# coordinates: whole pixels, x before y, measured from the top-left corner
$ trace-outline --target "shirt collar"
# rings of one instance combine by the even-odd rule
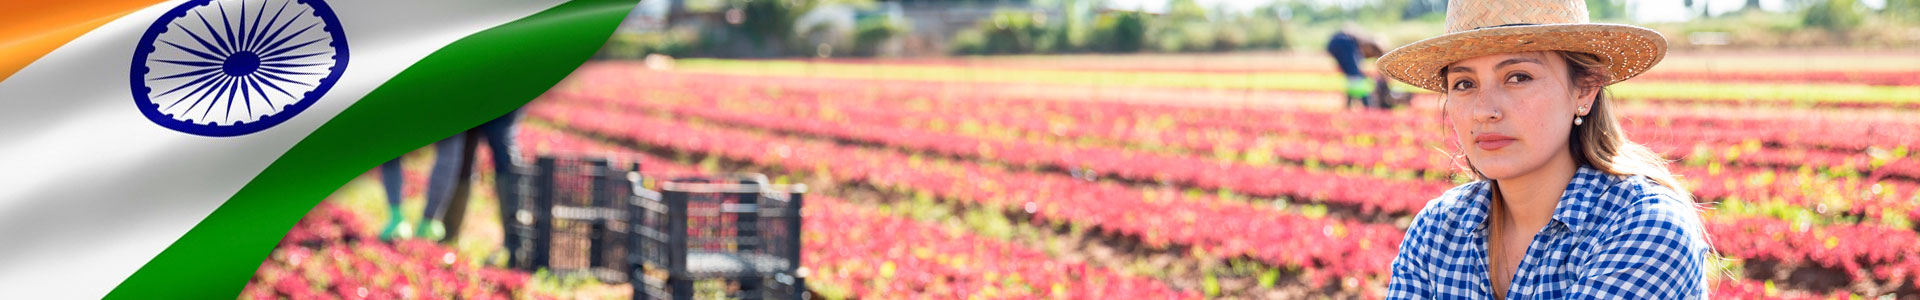
[[[1598,205],[1597,201],[1604,192],[1618,181],[1617,177],[1581,164],[1569,182],[1557,204],[1551,220],[1563,224],[1574,230],[1579,230]],[[1489,216],[1492,186],[1489,181],[1478,182],[1466,196],[1462,199],[1468,210],[1461,220],[1462,224],[1458,228],[1463,228],[1471,232],[1482,232]]]

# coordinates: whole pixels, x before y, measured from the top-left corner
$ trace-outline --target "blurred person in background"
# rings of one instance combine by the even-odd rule
[[[1349,108],[1356,106],[1381,109],[1390,109],[1395,106],[1406,102],[1407,94],[1392,92],[1385,77],[1373,77],[1366,74],[1361,66],[1364,59],[1379,58],[1383,53],[1382,42],[1358,26],[1349,22],[1331,36],[1327,44],[1326,49],[1346,79],[1346,84],[1343,90],[1346,98],[1345,105]]]
[[[447,204],[453,196],[459,180],[468,180],[459,176],[461,167],[472,162],[462,160],[468,152],[477,149],[467,149],[467,139],[473,137],[483,137],[489,150],[495,175],[494,188],[498,203],[500,222],[504,229],[504,249],[516,249],[519,239],[509,224],[516,221],[515,215],[519,209],[518,177],[512,167],[522,164],[514,134],[523,112],[517,109],[502,116],[487,122],[469,131],[454,135],[436,143],[435,163],[428,182],[427,203],[423,210],[422,223],[416,230],[415,236],[434,241],[445,239],[446,229],[441,219],[442,213],[465,213],[461,212],[445,212]]]
[[[383,240],[418,238],[439,241],[445,238],[446,228],[441,217],[458,183],[460,167],[471,162],[462,160],[467,152],[477,149],[466,149],[467,137],[476,136],[485,138],[490,151],[495,176],[494,189],[498,201],[500,219],[504,234],[504,249],[516,249],[520,240],[510,224],[517,221],[515,217],[520,205],[518,174],[512,171],[512,167],[522,164],[514,135],[521,112],[516,110],[505,115],[489,121],[467,132],[462,132],[435,143],[435,160],[429,179],[425,205],[418,226],[408,223],[401,208],[404,176],[400,157],[381,164],[382,184],[386,190],[389,218],[380,235]]]
[[[513,165],[520,165],[520,151],[513,135],[520,120],[520,109],[473,128],[434,143],[434,169],[426,184],[426,206],[420,210],[420,224],[407,223],[407,213],[401,211],[401,193],[405,189],[400,157],[380,164],[380,185],[386,189],[386,205],[388,216],[385,229],[380,229],[380,240],[393,240],[397,238],[425,238],[429,240],[444,240],[448,230],[440,216],[455,193],[452,188],[459,187],[459,167],[465,163],[465,156],[470,150],[467,146],[467,137],[485,137],[493,159],[493,196],[499,200],[499,222],[503,228],[503,248],[509,252],[509,261],[520,240],[511,226],[520,207],[520,195],[518,191],[518,173],[513,172]]]
[[[1626,139],[1604,87],[1638,75],[1659,62],[1666,55],[1666,39],[1658,32],[1631,25],[1591,23],[1582,0],[1455,0],[1446,14],[1446,34],[1395,49],[1379,60],[1379,69],[1396,80],[1444,94],[1442,118],[1467,173],[1477,180],[1449,190],[1422,209],[1412,222],[1393,262],[1387,299],[1706,299],[1711,250],[1697,204],[1656,151]]]
[[[404,177],[402,163],[404,155],[397,157],[384,163],[380,166],[381,170],[381,181],[384,188],[389,217],[379,236],[380,240],[389,241],[399,238],[410,238],[412,234],[412,227],[405,220],[401,207]]]

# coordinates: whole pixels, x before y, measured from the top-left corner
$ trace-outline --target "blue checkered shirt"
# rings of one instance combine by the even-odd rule
[[[1575,174],[1558,203],[1549,223],[1533,239],[1511,282],[1506,299],[1705,299],[1708,291],[1705,280],[1708,246],[1705,242],[1697,209],[1674,191],[1641,176],[1616,176],[1583,166]],[[1491,299],[1485,239],[1490,197],[1489,184],[1483,181],[1455,187],[1424,207],[1412,223],[1394,261],[1387,299]]]

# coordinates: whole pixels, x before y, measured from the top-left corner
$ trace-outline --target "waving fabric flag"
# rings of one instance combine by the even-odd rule
[[[234,297],[280,238],[308,210],[348,180],[383,161],[504,114],[544,92],[593,54],[632,7],[635,1],[307,0],[197,0],[193,1],[8,1],[0,10],[0,164],[6,171],[0,174],[0,291],[21,299],[110,298],[218,299]]]

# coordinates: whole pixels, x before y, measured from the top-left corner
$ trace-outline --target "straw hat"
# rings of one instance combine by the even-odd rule
[[[1667,50],[1666,39],[1658,32],[1634,25],[1590,23],[1585,0],[1449,0],[1446,21],[1447,33],[1410,44],[1391,51],[1378,60],[1378,68],[1389,76],[1417,87],[1444,92],[1445,78],[1440,72],[1442,67],[1461,60],[1491,54],[1554,50],[1581,52],[1596,55],[1608,66],[1612,84],[1639,75],[1662,60]]]

